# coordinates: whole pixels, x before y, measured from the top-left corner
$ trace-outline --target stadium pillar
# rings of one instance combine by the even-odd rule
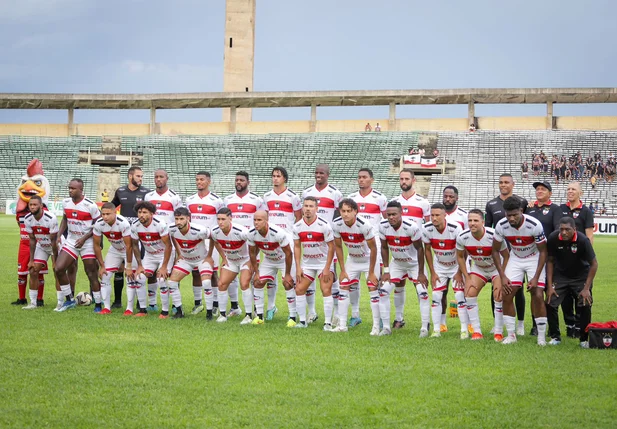
[[[553,107],[553,103],[554,102],[551,101],[547,102],[547,109],[546,128],[549,129],[554,129],[554,124]]]
[[[229,133],[231,134],[235,134],[236,132],[237,113],[237,109],[234,105],[228,110],[230,111],[229,126]]]
[[[470,100],[468,104],[468,121],[469,125],[472,125],[477,126],[476,122],[475,111],[475,104],[473,100]]]
[[[396,104],[392,101],[389,105],[389,119],[388,130],[391,131],[396,131]]]
[[[68,136],[70,136],[75,135],[74,124],[74,109],[75,108],[71,107],[68,110]]]
[[[309,132],[316,132],[316,128],[317,106],[316,104],[311,104],[311,115]]]
[[[151,135],[155,134],[156,120],[156,109],[155,107],[151,107],[150,112],[150,135]]]

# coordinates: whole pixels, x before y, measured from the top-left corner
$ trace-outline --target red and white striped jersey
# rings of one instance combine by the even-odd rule
[[[183,234],[175,225],[169,228],[170,235],[178,245],[174,247],[179,251],[182,259],[193,263],[203,261],[207,255],[207,249],[205,241],[210,238],[210,231],[207,227],[197,224],[189,224],[189,228],[186,234]]]
[[[422,228],[422,238],[424,243],[430,245],[433,251],[433,262],[439,266],[450,268],[457,264],[456,253],[456,239],[462,230],[459,224],[455,223],[446,222],[444,230],[440,232],[434,224],[430,223],[424,224]]]
[[[420,227],[424,222],[424,218],[430,216],[430,204],[427,199],[424,198],[416,193],[415,192],[410,198],[406,198],[400,195],[392,200],[397,201],[402,205],[402,216],[415,222]]]
[[[456,239],[456,246],[457,250],[466,251],[477,267],[489,271],[495,268],[494,262],[492,256],[492,248],[494,236],[494,229],[489,227],[485,227],[485,231],[483,235],[479,240],[475,238],[469,229],[464,230]],[[501,251],[505,250],[507,246],[504,240],[500,250]]]
[[[24,229],[27,234],[33,234],[35,237],[38,245],[47,252],[52,252],[51,234],[57,234],[59,230],[59,225],[56,216],[52,213],[45,211],[38,221],[31,212],[24,217]]]
[[[98,236],[106,236],[112,247],[121,252],[125,252],[126,248],[123,237],[131,237],[131,225],[127,219],[120,215],[116,215],[116,219],[113,225],[107,224],[101,217],[96,221],[93,228],[93,235]]]
[[[349,198],[353,199],[358,205],[358,215],[367,220],[377,232],[380,223],[383,219],[382,212],[386,211],[387,202],[387,198],[381,193],[371,189],[370,193],[365,196],[362,196],[359,191],[349,195]]]
[[[458,207],[451,213],[446,213],[446,220],[451,223],[458,223],[463,230],[468,229],[468,212]]]
[[[163,194],[159,194],[156,190],[150,192],[145,195],[144,200],[153,203],[156,207],[156,212],[154,216],[157,220],[165,222],[169,227],[175,224],[174,210],[182,206],[182,199],[178,194],[170,189],[168,189]]]
[[[417,250],[412,243],[422,239],[422,232],[415,222],[403,220],[398,229],[395,229],[386,219],[380,223],[379,232],[380,239],[386,241],[393,261],[405,265],[418,265],[418,259]]]
[[[269,225],[266,235],[264,236],[255,228],[251,229],[248,234],[248,242],[249,246],[255,246],[264,253],[265,260],[261,263],[269,263],[279,265],[285,261],[285,255],[282,248],[289,245],[293,253],[293,247],[291,244],[290,233],[286,232],[285,230],[274,225]]]
[[[320,269],[324,268],[327,261],[328,250],[329,248],[327,243],[334,240],[333,232],[328,222],[318,217],[311,224],[307,224],[304,218],[299,221],[294,225],[293,232],[293,238],[300,241],[302,248],[302,266],[308,268],[313,268]]]
[[[269,214],[269,222],[291,233],[293,226],[296,221],[294,212],[300,210],[302,207],[302,203],[299,196],[294,192],[288,189],[286,189],[278,195],[274,190],[265,193],[263,199],[267,207]]]
[[[71,241],[75,241],[90,233],[93,227],[94,221],[100,216],[100,212],[96,204],[90,200],[84,197],[79,203],[74,203],[70,197],[63,200],[63,208],[64,214],[67,220],[67,226],[68,234],[67,239]]]
[[[232,223],[231,229],[227,235],[218,227],[214,228],[211,233],[211,238],[215,241],[219,243],[223,251],[228,262],[231,262],[237,264],[242,264],[249,259],[248,241],[248,229],[242,225]]]
[[[262,198],[254,193],[250,192],[241,197],[237,195],[237,193],[232,194],[224,198],[224,203],[232,212],[232,218],[234,223],[244,226],[247,230],[254,227],[253,221],[254,213],[259,210],[268,210]]]
[[[146,252],[152,255],[163,255],[165,250],[165,245],[161,238],[169,235],[169,230],[166,223],[153,218],[149,226],[145,226],[138,220],[131,225],[132,239],[140,240]]]
[[[370,250],[367,243],[368,239],[375,238],[375,228],[368,221],[364,220],[358,215],[353,225],[349,226],[345,223],[341,217],[336,218],[333,222],[332,229],[335,238],[340,238],[348,248],[348,260],[358,264],[365,264],[369,263],[370,255]],[[376,260],[379,261],[379,255]],[[379,249],[376,246],[376,251]]]
[[[212,192],[211,192],[202,198],[196,193],[186,198],[185,204],[191,214],[191,224],[197,224],[208,227],[211,230],[217,226],[217,214],[219,210],[225,206],[223,200]]]
[[[524,219],[520,227],[516,228],[512,227],[506,217],[499,221],[495,228],[494,239],[500,242],[507,240],[511,247],[511,253],[518,258],[526,258],[538,255],[538,249],[537,244],[546,242],[544,231],[541,223],[533,217],[523,214]]]
[[[332,185],[328,184],[326,187],[320,190],[314,185],[305,189],[302,194],[302,200],[309,196],[315,197],[318,201],[318,207],[317,216],[326,221],[332,226],[335,211],[338,207],[340,202],[343,198],[342,193]]]

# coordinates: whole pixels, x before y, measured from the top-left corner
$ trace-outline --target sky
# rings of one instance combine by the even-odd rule
[[[257,0],[254,91],[265,91],[564,87],[614,87],[617,62],[617,2],[613,0],[513,0],[505,2],[491,0],[441,1],[392,0]],[[0,0],[0,92],[91,93],[222,92],[225,0]],[[149,111],[117,110],[76,110],[75,123],[149,123]],[[66,123],[66,110],[0,110],[0,122],[25,123]],[[449,106],[397,106],[397,118],[467,117],[467,105]],[[388,118],[388,106],[345,108],[318,108],[317,119]],[[547,114],[545,105],[476,105],[476,116],[531,116]],[[157,121],[221,121],[221,109],[158,110]],[[310,108],[254,109],[253,120],[309,120]],[[554,115],[617,115],[617,105],[555,105]]]

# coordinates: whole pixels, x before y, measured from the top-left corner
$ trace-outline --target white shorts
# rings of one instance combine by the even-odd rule
[[[474,264],[468,272],[471,275],[478,277],[484,281],[484,283],[492,282],[494,278],[499,276],[499,274],[495,267],[491,269],[487,269],[479,267]]]
[[[360,278],[362,273],[365,273],[365,277],[368,277],[369,265],[368,263],[360,264],[349,260],[349,257],[346,262],[345,267],[347,273],[349,277],[346,281],[340,278],[340,285],[344,287],[349,286],[360,283]],[[376,276],[378,280],[380,277],[380,267],[376,262],[374,270],[375,277]],[[367,279],[367,286],[372,287],[379,286],[368,282]]]
[[[163,252],[157,256],[147,252],[142,260],[142,264],[144,268],[146,275],[151,275],[156,274],[156,272],[162,265],[164,258]],[[168,273],[172,270],[173,266],[173,261],[171,257],[167,265],[167,269]]]
[[[250,269],[249,262],[250,264],[250,259],[246,259],[236,263],[228,260],[228,263],[221,268],[223,268],[229,271],[231,271],[237,274],[244,270],[248,270]]]
[[[279,265],[269,264],[267,260],[263,260],[265,261],[259,266],[259,276],[260,280],[264,281],[276,281],[279,270],[284,276],[285,268],[285,264]],[[295,273],[295,262],[292,262],[291,270],[290,272],[293,277]]]
[[[89,238],[84,244],[81,248],[75,248],[75,241],[68,239],[65,240],[62,246],[62,251],[70,255],[73,259],[77,260],[80,256],[82,260],[92,259],[96,259],[95,252],[94,254],[93,239]]]
[[[519,258],[512,254],[511,255],[505,268],[505,274],[511,282],[514,287],[522,287],[526,273],[528,281],[535,275],[539,258],[539,255],[534,257],[524,258]],[[543,288],[545,287],[545,269],[543,269],[538,280],[538,287]]]
[[[459,265],[455,264],[451,267],[446,267],[434,262],[435,271],[438,277],[439,277],[439,281],[433,291],[442,291],[447,289],[450,279],[451,281],[458,270],[458,266]],[[453,290],[464,290],[464,286],[456,284],[452,281]]]
[[[121,265],[125,262],[126,256],[126,252],[120,251],[112,246],[108,251],[104,261],[106,270],[108,272],[114,272],[118,271]]]
[[[194,262],[188,261],[184,259],[179,259],[181,260],[176,261],[173,267],[174,270],[177,270],[187,275],[194,271],[198,271],[200,275],[209,275],[213,274],[213,270],[210,264],[205,262],[201,260]]]
[[[417,283],[417,278],[419,269],[418,265],[408,265],[400,263],[395,260],[392,260],[389,265],[390,275],[390,281],[393,283],[399,283],[408,279],[412,281],[413,283]]]
[[[305,277],[309,279],[313,282],[316,278],[320,277],[321,274],[324,270],[325,266],[323,267],[318,268],[311,266],[313,267],[308,267],[302,266],[302,271]],[[332,264],[329,270],[333,273],[335,273],[334,268],[334,264]]]
[[[38,244],[35,247],[33,263],[44,265],[42,266],[47,267],[47,263],[52,253],[45,250]]]
[[[219,268],[219,262],[221,258],[219,253],[215,245],[212,252],[212,258],[214,262],[214,266],[212,270],[213,272],[217,272]],[[206,245],[206,249],[209,250],[209,240],[204,241]]]

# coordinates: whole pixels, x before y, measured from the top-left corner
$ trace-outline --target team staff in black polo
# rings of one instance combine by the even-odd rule
[[[498,222],[505,217],[505,212],[503,208],[503,203],[509,196],[516,196],[513,192],[515,183],[512,174],[505,173],[499,176],[499,189],[500,195],[487,202],[485,209],[485,226],[495,228]],[[518,318],[517,335],[524,335],[525,298],[524,292],[523,288],[519,288],[515,296],[515,303],[516,313]],[[526,199],[518,197],[521,201],[523,212],[526,213],[528,203]],[[491,293],[491,303],[494,315],[494,297]]]
[[[129,167],[127,176],[128,182],[126,186],[119,187],[115,192],[112,202],[116,207],[120,207],[120,214],[131,222],[137,219],[137,215],[134,209],[136,203],[143,201],[144,197],[150,190],[142,186],[143,178],[143,172],[141,168],[136,166]],[[117,271],[114,276],[114,302],[111,308],[122,308],[122,304],[121,300],[124,283],[123,271]]]
[[[548,253],[547,270],[547,294],[546,298],[550,340],[549,344],[558,345],[561,341],[559,327],[558,308],[562,300],[568,295],[574,297],[579,318],[577,325],[580,335],[580,345],[584,348],[588,348],[588,334],[584,331],[591,320],[592,295],[591,291],[594,278],[598,268],[596,256],[590,241],[585,235],[577,231],[574,219],[569,217],[563,217],[560,221],[559,230],[552,233],[547,240]]]

